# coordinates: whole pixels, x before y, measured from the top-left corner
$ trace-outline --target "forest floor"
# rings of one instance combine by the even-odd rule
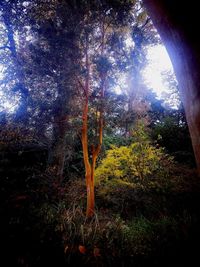
[[[96,214],[92,220],[86,220],[84,215],[85,203],[85,187],[83,179],[68,181],[63,185],[56,185],[51,176],[44,173],[44,169],[39,165],[23,166],[5,163],[1,171],[0,187],[1,191],[0,225],[1,233],[1,248],[3,266],[24,266],[28,267],[37,266],[53,266],[57,267],[68,266],[158,266],[171,267],[198,266],[200,249],[199,243],[200,237],[200,211],[199,207],[200,199],[200,182],[194,169],[190,169],[185,166],[180,165],[173,170],[173,186],[164,191],[159,191],[156,187],[150,188],[121,186],[117,188],[113,187],[112,192],[107,188],[96,187]]]

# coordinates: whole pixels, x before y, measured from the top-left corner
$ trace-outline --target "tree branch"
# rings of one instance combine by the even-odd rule
[[[9,45],[8,47],[9,40],[7,40],[6,44],[2,46],[0,46],[0,50],[7,49],[9,49],[10,51],[11,47]]]
[[[143,28],[149,23],[151,19],[148,17],[145,22],[141,27],[141,29],[145,29]]]
[[[3,46],[2,47],[1,45],[0,50],[9,49],[10,51],[10,47],[6,45]]]

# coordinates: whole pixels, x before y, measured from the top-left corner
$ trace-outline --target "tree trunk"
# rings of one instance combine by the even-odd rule
[[[198,3],[194,2],[190,3],[179,0],[175,1],[159,0],[144,0],[144,3],[165,45],[171,59],[178,82],[183,104],[190,133],[198,171],[200,175],[200,76],[199,72],[200,68],[200,41],[198,33],[199,31],[199,13]]]
[[[95,201],[94,194],[94,186],[92,174],[92,169],[91,164],[89,159],[88,142],[88,117],[89,99],[90,79],[90,65],[88,52],[89,50],[89,46],[88,33],[86,36],[86,51],[85,49],[86,65],[87,75],[85,79],[84,90],[85,98],[85,102],[83,107],[82,122],[82,134],[81,138],[83,151],[83,157],[85,169],[86,188],[87,190],[87,204],[86,215],[88,218],[93,216],[94,212]]]
[[[88,143],[88,116],[90,83],[91,76],[90,70],[89,49],[89,41],[88,34],[86,34],[86,42],[85,57],[86,61],[85,62],[85,66],[87,71],[87,75],[85,79],[85,83],[83,87],[84,89],[85,101],[83,109],[82,122],[82,135],[81,139],[82,143],[85,172],[86,183],[87,191],[87,205],[86,216],[91,217],[94,215],[95,201],[94,183],[95,173],[96,162],[101,149],[103,136],[103,103],[105,88],[106,74],[102,72],[100,75],[101,86],[100,91],[100,108],[99,113],[101,115],[97,119],[98,125],[96,131],[97,145],[92,145],[92,158],[91,163],[89,158]],[[104,18],[102,21],[102,29],[101,52],[102,57],[104,53],[105,39],[105,31]]]
[[[85,170],[86,187],[87,191],[87,206],[86,215],[87,217],[91,217],[93,215],[94,211],[94,185],[92,182],[92,174],[91,165],[89,161],[88,142],[88,96],[86,96],[85,104],[84,106],[82,120],[83,124],[82,125],[82,139],[81,137],[83,151],[83,155]],[[87,86],[86,84],[86,88],[88,88]]]
[[[54,118],[53,121],[53,136],[51,145],[50,145],[48,161],[48,167],[52,167],[54,171],[58,182],[62,182],[63,178],[63,174],[65,165],[66,151],[66,143],[67,139],[66,135],[68,130],[68,117],[70,110],[70,97],[69,90],[67,87],[63,86],[61,82],[57,79],[56,79],[58,87],[57,86],[58,94],[57,100],[54,106],[53,114]]]
[[[55,122],[53,128],[53,142],[50,148],[48,162],[48,167],[52,167],[54,172],[57,177],[57,181],[60,182],[62,182],[63,178],[63,174],[65,162],[66,152],[66,139],[67,125],[67,121],[63,119],[63,121],[61,116],[59,119],[59,121]]]

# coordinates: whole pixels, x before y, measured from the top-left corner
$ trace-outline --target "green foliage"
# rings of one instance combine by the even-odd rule
[[[156,175],[158,173],[166,171],[167,174],[167,168],[165,169],[166,161],[168,164],[172,162],[172,160],[169,156],[164,153],[163,149],[152,145],[147,134],[145,133],[144,126],[138,125],[133,134],[133,142],[128,146],[122,146],[118,147],[114,146],[109,150],[107,151],[107,155],[105,159],[103,159],[101,165],[97,169],[95,174],[96,182],[99,183],[104,183],[108,181],[113,180],[119,179],[125,182],[134,183],[139,181],[142,183],[149,178]]]
[[[195,163],[193,152],[190,136],[186,121],[184,115],[181,110],[179,110],[175,112],[166,116],[161,120],[155,124],[156,125],[152,128],[152,132],[151,134],[154,139],[158,138],[158,144],[166,148],[167,151],[173,155],[178,162],[190,164],[192,166],[194,166],[194,161]]]
[[[90,220],[85,220],[85,214],[80,206],[76,206],[74,205],[69,208],[63,204],[44,206],[41,210],[41,215],[43,214],[47,225],[55,225],[55,231],[61,235],[63,240],[63,252],[69,264],[82,263],[89,263],[89,266],[93,266],[101,263],[104,266],[111,266],[119,260],[123,267],[123,263],[129,264],[133,262],[139,257],[148,257],[152,255],[161,247],[163,249],[169,245],[173,246],[171,242],[176,242],[177,238],[180,238],[182,233],[179,229],[181,220],[166,216],[155,220],[151,220],[141,216],[133,218],[129,221],[123,220],[120,216],[107,214],[104,210],[100,211]]]
[[[110,135],[112,134],[108,135],[104,135],[104,139],[103,148],[106,150],[112,149],[110,148],[114,146],[113,145],[117,147],[121,146],[125,146],[129,144],[130,144],[130,140],[128,138],[121,136]]]
[[[150,254],[155,250],[157,246],[161,245],[165,245],[169,240],[165,238],[167,233],[171,232],[173,238],[175,238],[178,225],[178,222],[174,219],[170,217],[164,217],[156,221],[151,221],[143,217],[136,217],[135,219],[129,222],[127,226],[123,230],[124,246],[126,249],[126,253],[128,252],[134,255],[144,255],[146,256]]]
[[[112,68],[112,64],[110,63],[108,58],[101,56],[100,56],[96,59],[96,63],[95,61],[97,70],[100,73],[107,74],[108,71]]]
[[[23,125],[17,124],[11,124],[13,125],[0,126],[0,148],[1,150],[6,148],[9,147],[14,146],[19,147],[25,145],[31,145],[29,144],[35,145],[40,142],[35,138],[34,134],[35,133],[30,130],[24,128]]]

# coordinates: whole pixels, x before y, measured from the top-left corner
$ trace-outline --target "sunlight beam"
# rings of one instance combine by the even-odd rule
[[[148,48],[147,53],[147,60],[148,62],[143,72],[143,75],[145,82],[158,96],[160,98],[163,92],[167,92],[169,90],[168,89],[164,84],[162,80],[162,72],[167,71],[171,71],[172,73],[174,72],[171,61],[165,48],[163,45],[155,45],[157,46],[152,46]]]

